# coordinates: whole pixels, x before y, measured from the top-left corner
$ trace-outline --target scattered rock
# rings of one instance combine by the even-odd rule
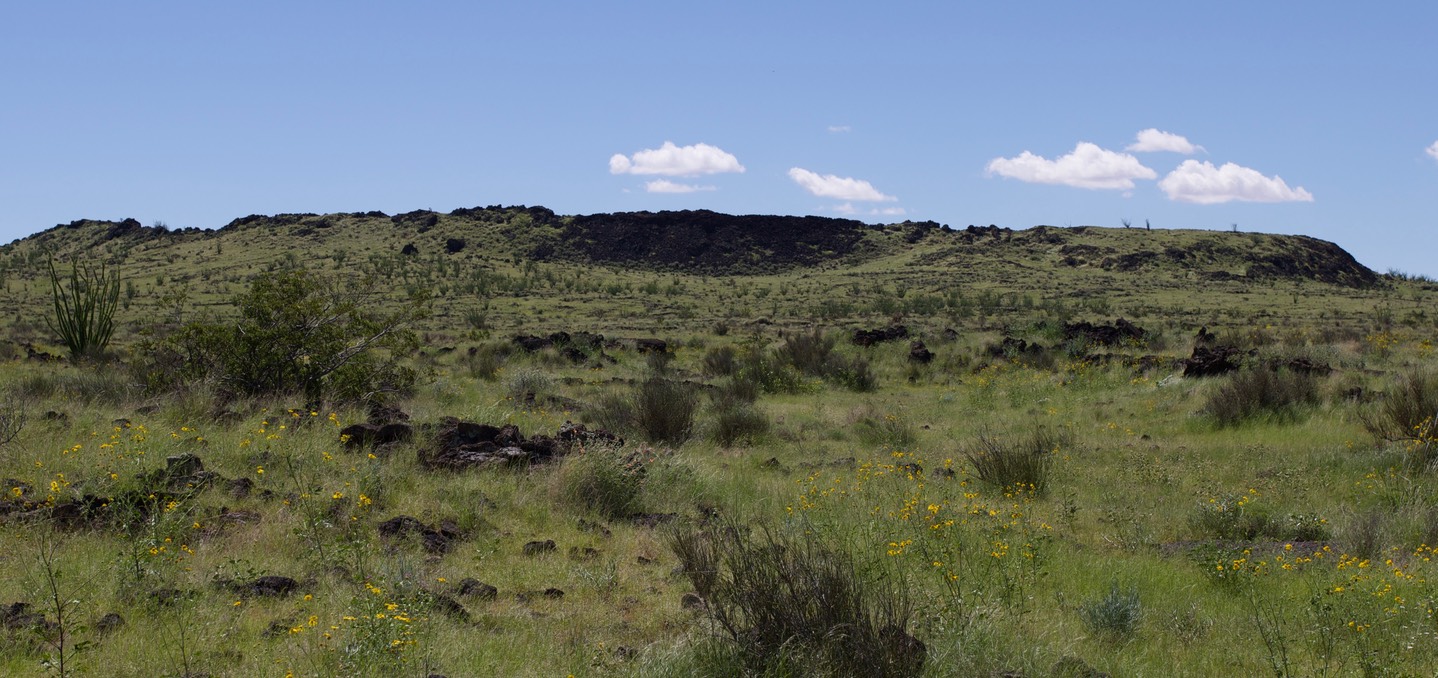
[[[289,577],[273,575],[265,575],[248,582],[231,582],[228,587],[236,593],[245,597],[285,597],[295,592],[300,585],[297,581]]]
[[[462,251],[466,248],[467,243],[464,239],[458,238],[450,238],[446,240],[445,249],[447,253],[454,254]]]
[[[600,557],[601,553],[598,549],[591,547],[571,547],[568,552],[569,559],[580,562],[590,562],[596,560]]]
[[[522,553],[527,556],[536,556],[556,552],[557,546],[553,539],[540,541],[538,540],[527,542],[522,548]]]
[[[1115,347],[1125,345],[1141,345],[1146,341],[1147,331],[1120,317],[1111,325],[1095,325],[1086,321],[1075,323],[1065,323],[1063,332],[1064,342],[1081,341],[1091,346]]]
[[[630,516],[630,521],[635,525],[640,527],[653,528],[672,521],[677,518],[677,514],[673,513],[637,513]]]
[[[415,244],[411,242],[406,244],[401,250],[401,254],[407,256],[419,255],[419,251]]]
[[[881,343],[907,338],[909,334],[907,327],[903,325],[894,325],[890,327],[867,330],[855,330],[851,338],[853,344],[863,347],[868,347]]]
[[[482,601],[491,601],[496,599],[498,591],[496,587],[473,578],[465,578],[460,581],[457,586],[457,594],[463,597],[472,598]]]
[[[926,346],[924,342],[919,339],[911,343],[908,359],[911,362],[922,364],[927,364],[933,360],[934,355]]]
[[[599,523],[580,518],[578,522],[578,529],[585,532],[597,534],[607,538],[613,535],[610,529]]]
[[[109,612],[102,616],[94,622],[93,627],[97,633],[103,636],[108,634],[124,626],[125,622],[121,615],[115,612]]]
[[[443,521],[437,526],[428,525],[411,516],[399,515],[380,523],[377,527],[380,536],[384,539],[391,541],[403,540],[412,536],[418,536],[425,551],[437,555],[443,555],[452,548],[452,544],[463,536],[454,521]]]
[[[680,603],[682,609],[694,611],[702,611],[706,608],[706,604],[702,597],[697,593],[693,592],[686,592],[681,596]]]

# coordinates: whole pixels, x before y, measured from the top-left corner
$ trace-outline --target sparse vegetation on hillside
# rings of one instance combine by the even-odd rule
[[[0,537],[7,577],[0,577],[0,674],[156,676],[787,675],[997,676],[1188,675],[1432,675],[1437,669],[1438,495],[1433,470],[1433,288],[1391,275],[1372,282],[1326,243],[1255,234],[1107,229],[947,229],[926,225],[854,226],[841,252],[816,228],[764,263],[764,237],[699,241],[697,226],[651,246],[675,260],[609,262],[583,253],[624,247],[572,240],[620,232],[639,239],[676,217],[570,219],[536,208],[253,217],[211,234],[102,222],[75,223],[0,249]],[[49,255],[125,269],[107,360],[59,361],[60,339],[48,326]],[[683,263],[748,257],[755,266],[732,276]],[[698,223],[745,233],[746,226],[706,214]]]

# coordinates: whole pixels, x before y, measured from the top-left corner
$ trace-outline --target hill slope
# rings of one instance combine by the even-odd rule
[[[440,212],[250,215],[213,231],[142,226],[134,220],[72,222],[0,247],[0,314],[21,339],[41,338],[50,295],[46,259],[117,263],[126,279],[122,327],[137,329],[160,318],[229,313],[228,299],[256,274],[300,266],[352,281],[365,277],[396,293],[419,286],[434,291],[438,304],[431,328],[437,331],[494,328],[678,329],[702,323],[763,318],[781,324],[878,322],[899,315],[993,322],[1007,311],[1046,307],[1048,313],[1147,316],[1190,324],[1215,322],[1224,316],[1318,324],[1402,311],[1409,300],[1419,310],[1437,290],[1419,280],[1411,293],[1394,294],[1395,281],[1376,274],[1333,243],[1307,237],[1206,231],[1036,227],[1019,231],[991,226],[954,229],[931,222],[878,225],[825,217],[733,216],[706,211],[644,212],[564,216],[542,207],[493,206]]]

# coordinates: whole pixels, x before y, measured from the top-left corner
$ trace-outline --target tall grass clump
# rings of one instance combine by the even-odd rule
[[[1226,382],[1211,392],[1203,408],[1203,413],[1212,419],[1220,427],[1236,426],[1248,420],[1265,417],[1281,420],[1289,420],[1297,417],[1302,408],[1316,404],[1319,399],[1318,379],[1313,376],[1295,371],[1257,367],[1238,371]]]
[[[49,273],[53,297],[54,317],[45,319],[51,330],[59,335],[74,360],[95,357],[102,353],[110,341],[114,331],[114,315],[118,304],[120,288],[118,270],[109,270],[102,264],[96,268],[72,262],[67,284],[63,283],[52,258],[49,262]]]
[[[812,531],[762,525],[753,528],[723,517],[705,527],[682,525],[670,533],[669,545],[680,561],[682,571],[703,603],[703,611],[742,665],[721,671],[726,674],[767,675],[912,676],[920,674],[927,654],[924,644],[908,632],[911,611],[909,599],[889,582],[867,580],[860,575],[852,553],[819,540]]]
[[[1011,488],[1018,487],[1042,496],[1047,491],[1051,470],[1058,451],[1072,444],[1072,436],[1065,430],[1039,428],[1032,432],[1015,440],[1005,440],[987,433],[980,433],[964,453],[979,479],[998,488]]]
[[[641,456],[614,447],[596,446],[566,457],[557,473],[557,491],[562,499],[581,508],[591,510],[610,520],[618,520],[630,516],[639,510],[645,471]]]
[[[1089,631],[1110,641],[1126,641],[1133,637],[1142,618],[1142,606],[1137,590],[1132,588],[1123,591],[1115,581],[1107,593],[1086,602],[1080,609],[1081,617]]]
[[[636,435],[648,442],[678,445],[688,440],[692,433],[700,402],[696,389],[692,385],[658,376],[650,376],[627,393],[612,395],[601,400],[593,415],[605,427]]]
[[[549,374],[541,370],[533,368],[520,368],[507,375],[504,385],[507,395],[515,401],[523,403],[532,403],[538,398],[546,394],[552,389],[554,381]]]

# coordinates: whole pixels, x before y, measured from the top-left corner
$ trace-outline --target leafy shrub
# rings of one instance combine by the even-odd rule
[[[739,657],[746,675],[775,675],[798,665],[805,675],[881,676],[912,676],[920,674],[927,653],[923,643],[908,633],[911,609],[901,590],[885,581],[866,581],[860,577],[851,553],[819,541],[811,531],[763,526],[752,529],[722,517],[704,528],[683,524],[668,537],[684,573],[704,603],[704,611]]]
[[[412,297],[395,313],[380,313],[374,284],[338,288],[303,270],[261,274],[235,301],[240,317],[235,323],[192,322],[168,337],[141,346],[140,376],[151,389],[167,388],[214,377],[227,389],[246,395],[300,392],[312,403],[327,397],[351,400],[369,399],[385,392],[403,392],[413,388],[414,372],[398,363],[399,355],[413,349],[417,340],[408,327],[423,315],[426,297]]]
[[[557,474],[558,491],[561,498],[582,508],[592,510],[611,520],[622,519],[638,511],[645,472],[641,456],[621,449],[603,446],[598,446],[567,456],[562,463]]]
[[[1142,606],[1136,589],[1121,590],[1115,581],[1107,594],[1087,601],[1080,609],[1081,616],[1087,628],[1093,633],[1111,640],[1128,640],[1135,634],[1142,617]]]
[[[1438,416],[1438,373],[1428,371],[1414,370],[1398,376],[1392,387],[1373,409],[1362,413],[1361,419],[1366,429],[1378,439],[1392,442],[1419,440],[1425,427],[1431,429],[1434,418]]]
[[[1262,538],[1266,539],[1296,541],[1320,541],[1329,539],[1331,534],[1326,520],[1314,514],[1291,514],[1285,518],[1275,518],[1250,495],[1239,495],[1215,498],[1201,504],[1189,518],[1189,525],[1198,537],[1237,541],[1251,541]]]
[[[974,443],[963,452],[965,456],[973,467],[976,475],[983,481],[1000,488],[1020,487],[1025,490],[1041,495],[1047,491],[1049,476],[1056,453],[1062,448],[1072,444],[1071,436],[1065,431],[1057,431],[1040,427],[1030,434],[1013,442],[1008,442],[985,433],[980,433]]]
[[[830,355],[825,368],[825,379],[856,392],[873,392],[877,387],[877,378],[870,367],[869,361],[861,356],[856,356],[849,360],[845,360],[837,355]]]
[[[1220,426],[1234,426],[1248,420],[1264,416],[1280,419],[1290,419],[1296,416],[1300,408],[1318,403],[1318,380],[1311,375],[1282,369],[1251,368],[1239,371],[1211,393],[1202,411]]]

